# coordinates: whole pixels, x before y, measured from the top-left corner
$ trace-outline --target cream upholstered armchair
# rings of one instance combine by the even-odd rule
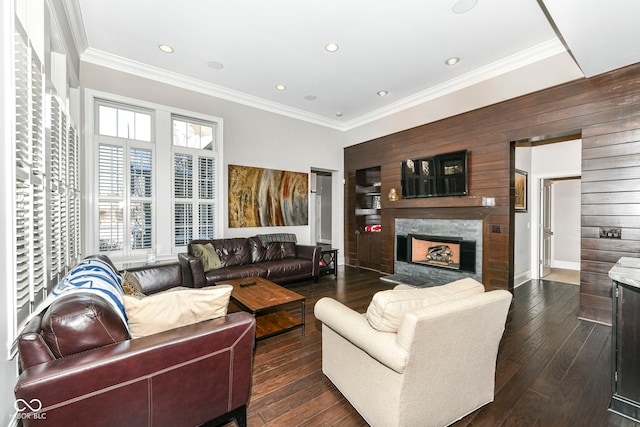
[[[508,291],[500,290],[485,292],[483,285],[472,279],[463,279],[446,285],[422,289],[415,289],[400,285],[393,290],[377,292],[364,316],[330,298],[321,298],[314,307],[316,318],[322,322],[322,364],[324,374],[328,377],[369,424],[375,427],[410,426],[447,426],[493,400],[497,354],[512,296]]]

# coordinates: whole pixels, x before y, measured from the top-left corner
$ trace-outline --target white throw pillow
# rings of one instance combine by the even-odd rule
[[[233,288],[231,285],[220,285],[202,288],[176,287],[163,292],[150,295],[140,299],[129,295],[123,296],[130,334],[132,338],[136,338],[153,334],[186,325],[227,315],[226,314],[231,292]]]
[[[431,287],[380,291],[375,294],[366,312],[367,319],[372,328],[382,332],[397,332],[400,325],[406,313],[423,307],[484,292],[484,285],[471,278],[466,278],[443,285]]]

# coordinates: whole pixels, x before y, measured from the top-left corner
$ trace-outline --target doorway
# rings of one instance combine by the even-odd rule
[[[566,177],[541,178],[539,182],[539,198],[540,202],[539,211],[538,246],[538,277],[542,279],[574,284],[579,284],[580,272],[580,240],[581,236],[580,221],[581,197],[581,176],[568,176]]]
[[[311,222],[311,241],[316,244],[324,246],[332,246],[332,234],[333,230],[332,221],[332,209],[333,185],[332,172],[313,169],[311,171],[311,187],[313,219]]]
[[[514,158],[514,167],[528,173],[527,209],[514,212],[514,266],[513,270],[514,286],[518,286],[532,279],[549,278],[556,280],[554,273],[570,273],[556,281],[568,283],[579,283],[580,255],[580,231],[581,193],[580,184],[582,140],[579,132],[572,132],[563,137],[547,138],[535,138],[525,141],[515,141]]]

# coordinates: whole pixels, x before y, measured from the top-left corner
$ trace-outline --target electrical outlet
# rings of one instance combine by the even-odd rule
[[[619,228],[600,228],[599,231],[599,238],[616,239],[621,239],[621,229]]]
[[[490,231],[491,233],[500,234],[501,232],[501,225],[499,224],[491,224],[490,227]]]

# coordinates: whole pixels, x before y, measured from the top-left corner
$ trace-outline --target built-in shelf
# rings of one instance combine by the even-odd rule
[[[370,168],[356,170],[355,188],[350,191],[355,191],[355,198],[356,204],[354,209],[356,230],[356,239],[357,265],[362,267],[379,269],[380,261],[380,256],[381,232],[366,231],[373,226],[379,231],[382,220],[381,197],[381,167],[372,167]]]
[[[356,194],[381,195],[381,187],[379,186],[363,186],[357,185],[356,188]]]
[[[380,215],[381,213],[381,209],[372,209],[360,208],[356,208],[355,213],[357,216],[370,215]]]

